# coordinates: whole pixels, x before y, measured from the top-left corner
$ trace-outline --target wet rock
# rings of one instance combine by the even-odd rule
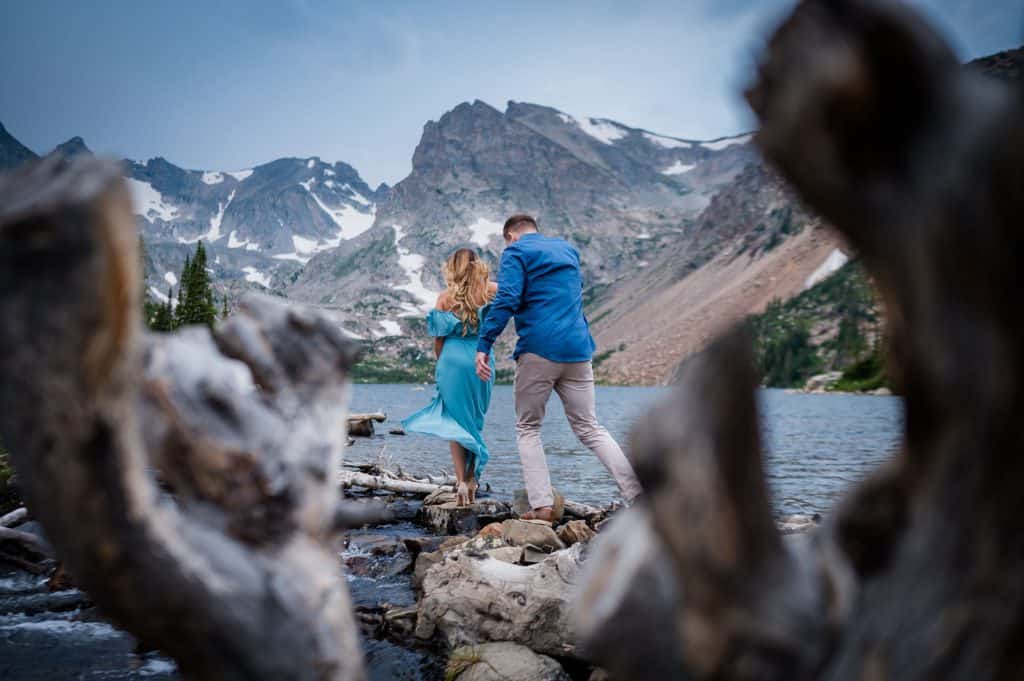
[[[511,509],[507,503],[494,500],[481,500],[466,506],[459,506],[454,502],[427,505],[425,502],[418,516],[418,521],[436,534],[474,534],[483,526],[496,521],[501,521],[511,517]]]
[[[558,656],[573,655],[575,642],[574,623],[570,615],[583,545],[579,545],[551,554],[538,564],[529,566],[515,565],[487,555],[479,557],[458,550],[450,552],[426,570],[422,583],[423,596],[420,600],[416,636],[424,640],[439,638],[452,647],[502,641],[518,643],[540,653]]]
[[[524,646],[506,642],[499,642],[470,646],[464,646],[455,650],[450,657],[446,678],[461,681],[505,681],[514,680],[547,681],[570,681],[570,677],[555,660],[547,656],[538,654]]]
[[[394,435],[403,436],[407,434],[402,427],[396,427],[389,430],[389,434]]]
[[[458,546],[465,544],[471,538],[464,536],[456,536],[452,537],[444,538],[435,550],[422,552],[416,555],[413,572],[413,585],[415,589],[421,589],[425,575],[431,567],[442,562],[444,558],[445,553]]]
[[[353,551],[358,551],[376,556],[389,555],[405,550],[404,544],[398,536],[383,534],[362,534],[358,535],[350,535],[346,542],[347,548]]]
[[[564,549],[566,545],[547,522],[516,519],[505,520],[501,525],[505,541],[510,545],[519,546],[531,545],[549,552]]]
[[[559,527],[556,532],[557,536],[565,545],[569,546],[581,542],[589,542],[596,534],[584,520],[573,520]]]

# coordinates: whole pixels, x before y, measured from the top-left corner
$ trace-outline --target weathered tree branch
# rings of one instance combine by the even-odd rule
[[[118,165],[87,158],[46,159],[0,179],[0,313],[6,321],[0,329],[0,434],[9,445],[30,508],[79,582],[114,621],[175,658],[185,676],[206,679],[361,679],[364,673],[347,591],[329,538],[338,496],[334,476],[344,437],[337,414],[346,404],[346,370],[353,358],[352,346],[328,322],[267,300],[249,300],[214,336],[199,328],[144,344],[139,317],[138,240],[127,192]],[[155,463],[176,493],[177,503],[160,495],[147,470]]]
[[[904,6],[879,0],[804,0],[770,40],[749,100],[763,123],[756,141],[807,202],[845,234],[879,285],[886,305],[892,353],[889,367],[906,399],[906,437],[899,455],[851,491],[812,539],[781,542],[771,527],[760,454],[748,345],[739,335],[728,335],[684,368],[680,390],[655,411],[633,441],[638,470],[648,494],[640,503],[673,562],[677,646],[662,642],[662,656],[681,655],[675,676],[702,679],[1008,679],[1018,677],[1024,660],[1024,545],[1020,540],[1024,452],[1024,324],[1018,311],[1024,243],[1019,232],[1024,208],[1024,96],[959,66],[939,36]],[[606,598],[584,645],[611,669],[626,673],[634,637],[627,635],[614,647],[612,611],[626,612],[643,597],[639,585]],[[637,570],[627,561],[594,579],[617,585]],[[632,517],[639,536],[645,515]],[[595,593],[601,583],[588,583],[583,594]]]

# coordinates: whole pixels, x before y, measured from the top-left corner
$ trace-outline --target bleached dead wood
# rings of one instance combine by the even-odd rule
[[[0,517],[0,527],[13,527],[25,521],[28,517],[28,510],[24,507],[20,507]]]
[[[347,418],[348,421],[370,421],[383,422],[387,420],[387,415],[383,412],[369,412],[367,413],[350,413]]]
[[[681,369],[681,386],[640,424],[633,447],[649,519],[630,520],[652,530],[669,555],[678,604],[674,609],[674,642],[661,642],[661,656],[678,655],[678,668],[658,676],[636,664],[636,647],[652,640],[625,618],[597,618],[584,643],[600,662],[630,679],[679,678],[727,680],[989,680],[1018,678],[1024,661],[1021,639],[1024,596],[1024,544],[1020,543],[1024,437],[1024,324],[1019,313],[1020,263],[1024,258],[1020,226],[1024,205],[1024,96],[961,67],[940,36],[903,5],[875,0],[804,0],[770,40],[748,100],[762,121],[757,143],[808,203],[844,233],[879,286],[886,307],[892,356],[888,367],[906,401],[905,439],[898,455],[848,494],[814,536],[782,539],[771,523],[764,479],[749,341],[742,332],[731,332]],[[623,577],[637,571],[628,563],[592,578],[626,586],[606,604],[609,612],[640,599]]]
[[[110,618],[149,645],[173,656],[185,677],[200,679],[363,679],[361,656],[347,590],[329,537],[339,494],[334,480],[344,436],[337,424],[338,408],[347,404],[347,372],[355,350],[327,320],[288,308],[270,299],[247,299],[213,335],[201,327],[147,341],[142,335],[138,239],[128,191],[118,165],[81,156],[72,160],[46,158],[0,179],[0,352],[0,438],[9,446],[29,507],[80,584]],[[154,464],[175,492],[176,504],[161,494],[148,473]]]
[[[344,470],[339,475],[339,480],[342,487],[346,489],[356,487],[371,490],[382,490],[402,494],[407,494],[427,496],[444,488],[451,488],[451,485],[440,485],[425,481],[404,479],[382,475],[372,475],[360,472]]]

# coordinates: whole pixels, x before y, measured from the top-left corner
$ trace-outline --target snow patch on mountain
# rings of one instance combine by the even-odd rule
[[[582,118],[577,118],[564,113],[559,113],[558,116],[563,122],[569,125],[576,125],[585,133],[605,144],[611,144],[616,140],[620,139],[628,135],[628,131],[613,122],[604,119]]]
[[[222,238],[221,227],[225,211],[233,200],[237,190],[232,190],[226,202],[218,202],[218,210],[216,214],[211,216],[209,228],[207,232],[194,238],[179,237],[178,242],[187,244],[194,243],[201,240],[211,243]]]
[[[316,179],[311,179],[300,183],[307,191],[324,213],[326,213],[339,228],[338,234],[324,244],[323,249],[337,247],[343,239],[347,240],[360,235],[372,226],[376,215],[375,206],[349,187],[349,185],[344,185],[357,197],[356,201],[365,202],[370,208],[368,213],[361,212],[352,206],[344,204],[337,208],[329,207],[311,188]]]
[[[165,201],[163,197],[150,183],[131,178],[127,178],[136,214],[141,216],[152,223],[154,218],[166,221],[174,219],[178,214],[178,208]]]
[[[730,146],[744,144],[751,142],[753,135],[751,134],[741,136],[721,139],[716,141],[700,143],[702,147],[715,151],[720,151]]]
[[[227,247],[232,249],[243,248],[248,251],[260,251],[258,244],[244,240],[238,239],[236,230],[232,230],[229,236]]]
[[[205,184],[214,185],[224,182],[224,175],[220,172],[207,171],[202,173],[201,179]]]
[[[247,266],[242,268],[242,270],[245,274],[245,280],[252,283],[256,283],[266,288],[270,288],[272,276],[271,276],[261,272],[252,266]]]
[[[244,169],[237,171],[231,171],[224,173],[231,176],[239,182],[241,182],[245,180],[253,174],[253,169]]]
[[[330,168],[325,168],[322,173],[326,176],[332,177],[336,176],[336,174],[334,170]]]
[[[315,166],[316,161],[315,158],[310,158],[307,162],[307,168],[312,170]]]
[[[849,256],[839,249],[833,249],[826,259],[804,282],[804,290],[808,289],[819,283],[844,266],[849,260]]]
[[[399,259],[399,265],[403,270],[408,280],[407,284],[393,285],[394,289],[407,292],[420,301],[420,305],[409,310],[410,314],[420,314],[430,309],[435,301],[437,293],[428,289],[422,281],[422,274],[426,259],[421,255],[411,253],[408,249],[401,247],[400,243],[404,237],[404,231],[401,225],[394,224],[393,228],[395,232],[395,244]]]
[[[378,332],[373,335],[378,337],[391,336],[398,336],[402,334],[401,327],[398,322],[391,320],[379,320],[378,323],[383,329],[382,333]]]
[[[177,307],[177,300],[170,298],[165,294],[152,285],[148,289],[149,294],[160,302],[165,304],[170,302],[172,309]]]
[[[576,124],[587,134],[605,144],[611,145],[615,141],[627,136],[628,132],[624,129],[613,122],[602,119],[584,118],[580,119],[575,119]]]
[[[178,281],[176,275],[172,272],[169,271],[164,274],[164,279],[169,285],[173,286],[177,285]]]
[[[644,138],[653,143],[664,148],[671,149],[681,148],[686,149],[692,148],[692,144],[688,142],[647,132],[642,133]]]
[[[697,165],[689,164],[684,164],[677,159],[674,164],[661,171],[662,174],[669,175],[677,175],[685,173],[695,168]]]
[[[499,223],[483,218],[478,218],[475,222],[468,226],[471,236],[469,240],[482,248],[487,247],[492,237],[497,236],[501,236],[503,232],[503,224]]]

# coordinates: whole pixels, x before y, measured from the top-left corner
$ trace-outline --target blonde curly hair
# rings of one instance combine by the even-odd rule
[[[490,301],[489,284],[489,267],[473,249],[461,248],[454,252],[444,264],[441,270],[447,286],[447,294],[451,304],[451,312],[457,316],[463,324],[462,335],[468,335],[472,329],[474,333],[479,327],[480,322],[478,309]]]

